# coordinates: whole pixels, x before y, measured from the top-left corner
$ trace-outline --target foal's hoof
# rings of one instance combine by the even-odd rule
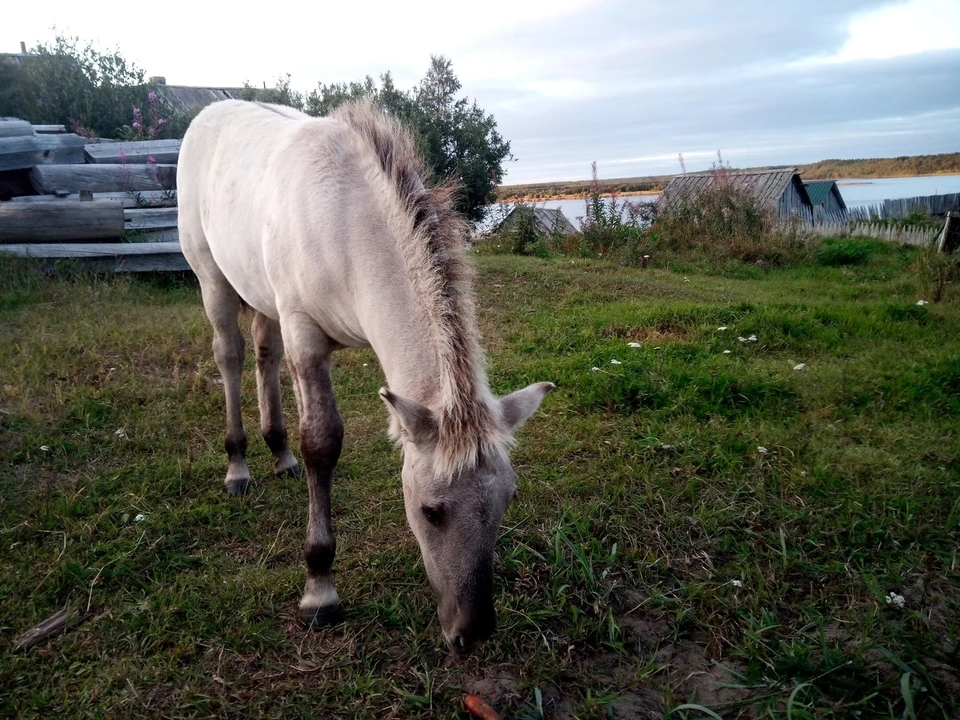
[[[275,469],[275,475],[279,478],[299,478],[301,475],[301,469],[299,465],[295,465],[284,469]]]
[[[343,619],[343,613],[341,605],[332,607],[315,609],[305,609],[301,610],[301,616],[304,623],[309,629],[315,629],[340,623]]]
[[[246,494],[249,490],[250,484],[250,479],[246,478],[242,478],[238,479],[225,480],[224,486],[227,493],[232,496],[238,496]]]
[[[296,458],[290,450],[286,449],[279,454],[276,459],[274,465],[274,472],[277,477],[300,477],[300,467]]]

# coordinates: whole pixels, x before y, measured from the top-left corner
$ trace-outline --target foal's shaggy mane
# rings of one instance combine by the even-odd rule
[[[422,180],[428,176],[427,167],[410,134],[398,121],[379,110],[368,99],[344,104],[330,115],[357,132],[372,151],[398,205],[393,221],[397,242],[416,296],[422,302],[439,370],[439,407],[435,408],[438,439],[434,462],[437,475],[450,477],[459,470],[475,466],[482,453],[504,454],[512,439],[499,414],[499,409],[490,402],[483,352],[479,342],[472,288],[474,275],[472,267],[464,256],[465,222],[453,207],[459,186],[448,182],[427,189]],[[399,426],[392,420],[391,435],[399,440]]]

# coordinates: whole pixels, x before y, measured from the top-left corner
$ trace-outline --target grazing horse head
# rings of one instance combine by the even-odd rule
[[[503,446],[492,442],[479,445],[476,454],[465,462],[451,463],[444,457],[443,432],[444,415],[382,388],[380,393],[395,422],[394,433],[403,449],[402,479],[406,516],[420,547],[427,575],[438,602],[438,615],[446,642],[456,653],[465,653],[494,633],[496,622],[493,597],[493,560],[495,544],[502,519],[516,491],[515,475]],[[509,438],[538,407],[545,395],[556,386],[542,381],[500,399],[488,398],[488,408],[503,437]]]

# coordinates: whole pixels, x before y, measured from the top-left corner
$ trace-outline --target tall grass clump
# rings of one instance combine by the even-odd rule
[[[729,168],[720,160],[712,166],[710,184],[695,194],[682,195],[660,205],[649,233],[649,243],[652,251],[679,259],[721,263],[730,261],[760,265],[784,266],[810,260],[817,241],[806,237],[795,227],[783,225],[775,209],[764,206],[758,199],[739,186]]]
[[[578,250],[584,255],[598,257],[607,257],[631,264],[635,261],[643,239],[643,230],[649,224],[652,208],[649,204],[619,199],[616,189],[610,191],[606,197],[597,176],[596,161],[591,165],[591,180],[585,200],[585,211]]]

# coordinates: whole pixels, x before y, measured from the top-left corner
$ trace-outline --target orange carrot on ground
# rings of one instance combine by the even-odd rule
[[[500,716],[497,712],[478,696],[474,695],[466,695],[464,699],[464,705],[467,711],[471,714],[482,720],[500,720]]]

